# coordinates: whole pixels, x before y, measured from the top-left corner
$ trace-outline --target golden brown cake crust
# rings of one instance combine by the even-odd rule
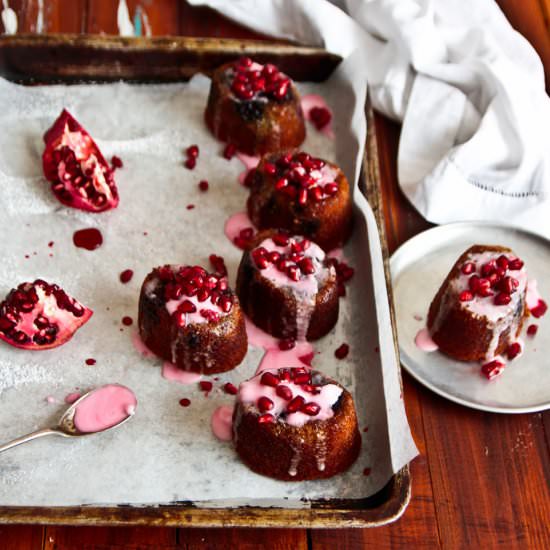
[[[284,101],[269,100],[265,105],[261,118],[254,120],[246,120],[239,112],[236,106],[242,104],[233,98],[226,76],[226,72],[234,63],[228,63],[218,68],[213,74],[205,115],[206,124],[215,137],[222,141],[234,144],[238,150],[249,155],[258,155],[299,146],[305,140],[305,129],[304,118],[301,106],[299,93],[293,83],[289,84],[291,90],[289,99]]]
[[[347,390],[343,389],[343,393],[337,403],[333,406],[334,416],[326,420],[313,420],[299,427],[289,425],[284,422],[258,423],[258,414],[246,409],[241,403],[237,403],[234,414],[234,442],[238,455],[247,466],[258,474],[285,481],[299,481],[329,478],[348,469],[357,458],[361,445],[361,441],[353,398]],[[296,457],[300,457],[296,464],[296,474],[292,476],[289,472]],[[323,452],[324,471],[319,469],[319,452]],[[324,376],[325,382],[343,386]],[[319,441],[323,441],[323,451],[319,451]]]
[[[502,254],[513,254],[512,250],[503,246],[491,245],[474,245],[464,252],[458,259],[442,284],[432,302],[429,309],[427,325],[432,338],[442,352],[457,360],[464,361],[484,361],[493,336],[493,330],[489,325],[486,318],[473,315],[461,307],[456,294],[446,308],[446,313],[435,331],[436,320],[443,306],[442,301],[449,287],[449,283],[461,275],[461,267],[467,262],[469,255],[487,252],[494,252],[496,256]],[[510,319],[509,326],[501,333],[494,355],[499,355],[505,352],[511,340],[518,337],[528,312],[524,293],[519,302],[518,309]],[[517,330],[511,335],[512,326],[517,326]]]
[[[189,324],[182,328],[177,325],[165,307],[165,300],[157,293],[153,296],[147,294],[146,289],[150,283],[158,279],[157,271],[153,270],[145,279],[140,294],[138,320],[139,331],[143,342],[153,353],[165,360],[172,362],[180,369],[207,375],[231,370],[241,363],[247,351],[247,338],[244,317],[236,297],[231,311],[217,321],[211,321],[200,324]],[[234,296],[233,292],[228,289],[228,295]]]
[[[252,179],[252,184],[250,193],[247,203],[248,214],[254,225],[260,229],[276,228],[285,229],[293,234],[306,236],[322,247],[326,252],[344,244],[350,237],[353,225],[353,210],[349,183],[343,172],[336,164],[324,161],[329,166],[337,171],[338,192],[334,195],[326,198],[319,202],[308,201],[305,205],[301,205],[297,200],[277,191],[275,187],[275,183],[279,176],[266,174],[264,168],[266,162],[275,163],[278,158],[289,151],[280,154],[268,155],[263,158],[259,164]]]
[[[277,232],[272,230],[260,232],[251,242],[250,250],[244,252],[238,269],[236,289],[242,309],[254,324],[266,332],[278,338],[296,340],[297,336],[297,303],[295,297],[290,289],[277,287],[270,281],[261,275],[261,271],[255,267],[250,251],[266,239],[271,237]],[[336,275],[332,268],[331,274],[320,288],[316,296],[315,305],[311,314],[306,339],[310,341],[316,340],[327,334],[336,324],[339,312],[339,302]]]

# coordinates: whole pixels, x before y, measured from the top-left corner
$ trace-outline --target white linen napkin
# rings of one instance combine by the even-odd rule
[[[543,67],[537,55],[525,39],[511,27],[493,0],[337,0],[361,26],[363,31],[341,11],[324,0],[191,0],[191,4],[206,4],[247,26],[271,35],[292,39],[305,44],[320,46],[345,57],[356,48],[362,50],[369,89],[375,108],[403,123],[398,156],[399,183],[406,196],[425,218],[436,223],[471,220],[484,220],[520,226],[550,238],[549,182],[550,178],[550,100],[545,92]]]

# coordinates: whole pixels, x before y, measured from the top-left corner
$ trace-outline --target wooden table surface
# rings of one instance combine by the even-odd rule
[[[398,522],[378,529],[362,530],[303,530],[133,528],[13,526],[0,526],[0,549],[96,549],[251,548],[260,547],[281,549],[362,548],[495,548],[550,549],[550,412],[518,415],[497,415],[467,409],[438,397],[404,374],[405,401],[412,432],[421,454],[412,462],[413,494],[409,508]],[[9,0],[8,4],[18,13],[19,32],[69,32],[117,34],[117,0],[45,0],[41,11],[39,0]],[[207,8],[191,8],[182,0],[127,0],[131,20],[141,10],[141,33],[146,34],[148,27],[153,35],[222,36],[241,38],[259,38],[255,34],[223,19]],[[397,186],[396,166],[399,126],[378,115],[376,121],[389,251],[428,226],[406,201]],[[550,83],[550,0],[497,0],[500,6],[514,27],[530,41],[539,53],[546,69],[548,90]]]

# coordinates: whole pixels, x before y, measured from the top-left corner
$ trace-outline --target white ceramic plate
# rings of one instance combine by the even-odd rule
[[[515,228],[482,223],[457,223],[432,228],[407,241],[393,255],[390,262],[402,366],[418,381],[441,396],[466,406],[491,412],[510,413],[534,412],[550,408],[550,361],[546,355],[550,349],[550,314],[539,319],[531,318],[525,323],[521,338],[525,343],[524,353],[513,361],[509,362],[501,375],[491,382],[480,374],[480,364],[455,361],[437,351],[429,353],[419,350],[414,341],[417,332],[425,326],[428,308],[439,287],[458,257],[473,244],[508,246],[524,260],[530,279],[537,279],[540,296],[550,298],[550,242],[540,236]],[[525,329],[531,322],[539,325],[538,334],[533,338],[525,335]]]

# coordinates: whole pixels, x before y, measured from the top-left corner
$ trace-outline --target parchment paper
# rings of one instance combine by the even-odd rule
[[[378,235],[371,209],[357,191],[355,232],[344,253],[357,272],[341,305],[338,325],[316,345],[315,367],[343,382],[354,395],[363,436],[362,454],[346,474],[321,482],[283,483],[256,475],[240,463],[230,443],[219,442],[210,431],[210,415],[217,406],[234,402],[220,389],[227,380],[237,384],[255,372],[263,350],[251,347],[243,364],[214,383],[215,390],[207,398],[194,386],[183,386],[161,378],[160,360],[143,358],[133,347],[132,336],[137,327],[122,327],[121,318],[129,314],[136,322],[139,287],[151,267],[167,263],[208,264],[209,253],[224,255],[233,285],[241,252],[226,239],[222,228],[229,215],[244,210],[247,191],[236,182],[243,166],[236,158],[229,162],[220,155],[223,148],[204,127],[203,116],[209,81],[200,75],[187,84],[159,85],[102,85],[22,87],[0,79],[0,101],[5,107],[0,114],[0,226],[2,261],[0,265],[0,296],[21,282],[39,277],[57,283],[95,311],[91,320],[65,345],[54,350],[31,352],[0,345],[0,431],[3,441],[54,422],[64,409],[63,397],[70,392],[114,381],[132,387],[138,398],[137,416],[118,430],[77,440],[43,439],[0,454],[0,505],[151,504],[190,501],[209,506],[254,505],[308,506],[308,498],[362,498],[375,492],[417,453],[409,430],[400,393]],[[115,153],[123,159],[124,168],[116,172],[121,204],[116,210],[96,215],[61,206],[51,192],[41,170],[42,134],[66,106],[94,137],[108,159]],[[301,93],[319,92],[333,109],[336,140],[326,138],[309,125],[305,150],[341,164],[351,181],[357,178],[364,120],[353,106],[365,89],[352,79],[353,61],[343,62],[329,82],[319,85],[299,84]],[[100,227],[105,242],[95,251],[78,250],[72,243],[73,231],[88,227]],[[194,142],[201,146],[196,170],[185,170],[183,149]],[[341,362],[334,358],[334,350],[344,341],[350,344],[350,356]],[[119,283],[118,274],[131,267],[135,276],[127,286]],[[211,183],[208,193],[199,192],[197,182],[206,178]],[[191,398],[191,406],[183,409],[178,402],[183,397]],[[89,356],[98,360],[95,366],[84,365]],[[59,401],[51,405],[44,399],[51,394]],[[372,468],[369,477],[362,474],[365,467]]]

